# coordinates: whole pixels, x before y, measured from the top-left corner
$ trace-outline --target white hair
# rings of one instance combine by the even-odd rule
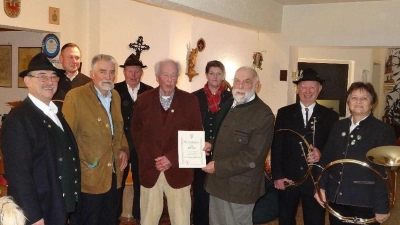
[[[0,225],[25,225],[26,219],[22,210],[13,200],[13,198],[9,196],[4,196],[0,198]]]
[[[161,72],[161,66],[166,63],[171,63],[175,65],[177,70],[177,75],[179,78],[180,72],[181,67],[179,62],[171,59],[165,59],[163,60],[162,60],[156,63],[154,67],[155,71],[155,72],[156,77],[158,77],[160,72]]]

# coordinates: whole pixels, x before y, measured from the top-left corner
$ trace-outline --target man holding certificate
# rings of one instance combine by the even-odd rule
[[[274,129],[274,116],[270,108],[259,98],[255,92],[259,85],[259,79],[256,71],[249,67],[240,67],[235,74],[233,88],[233,99],[228,100],[221,108],[218,120],[218,125],[219,129],[213,147],[213,160],[202,169],[208,173],[205,185],[206,190],[210,195],[210,225],[227,224],[241,224],[252,225],[252,213],[255,203],[265,192],[265,181],[263,176],[264,170],[264,163],[269,149],[271,145]]]
[[[195,96],[176,88],[179,72],[179,64],[172,60],[168,59],[156,63],[155,68],[156,79],[159,84],[159,87],[145,92],[137,97],[135,104],[135,108],[132,119],[131,130],[134,145],[138,154],[139,162],[139,177],[141,185],[141,198],[140,202],[141,210],[141,225],[158,225],[163,209],[163,193],[167,198],[169,215],[172,225],[190,224],[190,215],[191,205],[190,188],[193,181],[193,167],[183,168],[179,168],[178,157],[178,131],[203,131],[199,104]],[[187,138],[181,136],[182,142],[188,149],[193,150],[195,148],[200,149],[205,143],[195,137],[204,138],[204,134],[200,135],[194,133]],[[185,155],[188,160],[193,152],[191,150],[190,153]],[[189,140],[193,137],[196,140]]]

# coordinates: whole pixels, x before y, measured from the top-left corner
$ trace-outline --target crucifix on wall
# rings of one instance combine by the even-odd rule
[[[150,48],[150,46],[146,44],[143,44],[143,37],[141,36],[139,36],[136,42],[137,43],[131,43],[130,42],[129,47],[135,50],[137,58],[140,59],[140,55],[143,50],[149,50]]]

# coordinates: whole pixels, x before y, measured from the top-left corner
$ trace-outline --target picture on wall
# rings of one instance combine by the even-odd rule
[[[18,74],[27,69],[30,61],[33,57],[42,51],[42,48],[40,47],[19,47],[18,50]],[[18,77],[18,87],[21,88],[27,88],[23,80],[23,78]]]
[[[12,46],[10,45],[0,45],[0,87],[12,87]]]

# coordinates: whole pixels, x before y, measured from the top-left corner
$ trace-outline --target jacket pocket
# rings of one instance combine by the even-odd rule
[[[247,144],[249,140],[250,134],[242,131],[236,130],[235,129],[233,140],[234,142],[242,144]]]
[[[375,184],[375,181],[353,181],[354,184],[362,184],[371,185]]]

